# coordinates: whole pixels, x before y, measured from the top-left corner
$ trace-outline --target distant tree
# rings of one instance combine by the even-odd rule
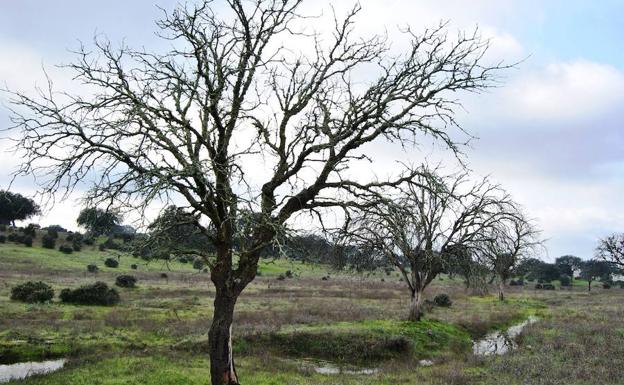
[[[583,262],[581,258],[571,255],[566,255],[560,257],[555,260],[555,264],[560,272],[560,273],[568,276],[573,279],[575,271],[579,271],[581,269]]]
[[[87,229],[89,233],[96,236],[108,234],[121,222],[121,218],[119,214],[115,212],[94,207],[86,208],[81,211],[77,219],[77,223]]]
[[[609,280],[610,276],[613,272],[613,268],[609,262],[593,259],[592,260],[584,261],[581,267],[581,277],[588,281],[588,291],[591,291],[591,287],[592,283],[595,279],[599,278],[603,280]]]
[[[24,220],[40,213],[39,207],[32,199],[24,197],[20,194],[11,192],[6,190],[0,190],[0,224],[9,225],[9,224],[15,226],[15,220]]]
[[[181,257],[195,256],[199,258],[204,258],[210,253],[215,251],[210,242],[211,237],[214,235],[199,224],[199,217],[194,215],[184,208],[178,207],[172,205],[165,208],[160,214],[147,228],[147,238],[139,240],[136,244],[136,252],[145,259]]]
[[[505,288],[508,279],[512,277],[514,270],[523,259],[528,257],[540,243],[537,237],[538,233],[534,226],[519,210],[511,211],[506,207],[507,212],[496,223],[485,230],[487,234],[487,239],[483,242],[479,248],[479,254],[484,261],[490,268],[497,278],[498,282],[498,292],[500,301],[505,300]]]
[[[624,233],[614,233],[600,240],[596,250],[596,257],[611,264],[620,268],[624,268]]]
[[[456,274],[463,279],[466,289],[472,290],[472,293],[479,295],[484,295],[488,293],[488,276],[491,276],[491,270],[475,256],[475,253],[470,248],[460,245],[455,245],[447,248],[448,261],[447,272],[449,273]]]
[[[516,210],[508,195],[497,186],[493,185],[486,179],[474,184],[470,183],[468,174],[464,173],[443,176],[423,165],[419,170],[419,175],[414,182],[398,192],[396,198],[391,200],[383,200],[369,206],[352,219],[346,232],[348,238],[365,248],[376,250],[379,258],[384,258],[401,272],[411,294],[408,320],[419,321],[423,313],[424,291],[437,276],[448,268],[453,254],[462,247],[478,249],[490,233],[489,228],[494,226],[507,215]]]

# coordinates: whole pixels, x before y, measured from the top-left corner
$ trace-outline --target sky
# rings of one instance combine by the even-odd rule
[[[598,238],[624,229],[624,132],[624,48],[621,39],[624,22],[624,2],[613,0],[595,2],[570,0],[361,0],[362,12],[357,20],[363,32],[384,32],[408,25],[417,30],[448,20],[450,31],[479,29],[493,43],[488,59],[520,64],[505,73],[500,86],[484,94],[463,98],[465,109],[458,117],[461,125],[477,138],[466,152],[469,165],[478,175],[488,175],[507,189],[541,228],[550,260],[567,253],[590,259]],[[71,78],[54,66],[73,60],[71,50],[81,41],[89,44],[95,34],[104,34],[113,42],[125,41],[130,46],[152,48],[164,45],[154,35],[154,22],[163,13],[159,8],[171,10],[177,1],[155,0],[94,2],[81,0],[0,0],[0,82],[11,89],[28,90],[41,83],[44,67],[60,87],[72,87]],[[44,216],[35,219],[43,224],[57,223],[73,229],[80,203],[70,198],[45,209]],[[11,143],[6,139],[0,141],[0,188],[8,188],[12,179],[10,175],[20,161],[9,150]],[[32,196],[37,188],[32,179],[22,178],[13,182],[11,190]],[[313,12],[328,9],[327,2],[308,0],[304,8]],[[0,129],[9,126],[8,110],[0,104]],[[332,1],[337,13],[352,5],[353,1]],[[0,94],[0,102],[6,105],[5,95]]]

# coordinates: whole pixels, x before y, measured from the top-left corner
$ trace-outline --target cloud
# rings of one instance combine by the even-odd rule
[[[552,63],[543,68],[529,72],[522,76],[519,76],[506,86],[503,95],[507,112],[521,112],[518,116],[529,120],[552,121],[552,120],[569,122],[589,119],[611,112],[616,107],[620,107],[624,96],[624,73],[612,66],[580,59],[575,61]]]

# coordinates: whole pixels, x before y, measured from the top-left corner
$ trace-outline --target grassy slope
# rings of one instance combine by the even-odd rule
[[[622,383],[624,332],[623,291],[598,289],[588,295],[581,286],[572,291],[539,292],[514,288],[506,302],[500,303],[493,297],[467,297],[458,283],[447,279],[435,282],[429,292],[430,296],[442,291],[450,293],[455,303],[449,309],[434,309],[420,325],[401,321],[407,302],[403,284],[394,276],[355,278],[332,273],[329,282],[319,279],[328,273],[327,268],[278,260],[262,263],[262,276],[248,288],[238,304],[235,330],[241,377],[249,384],[385,384],[408,383],[437,384],[549,384]],[[212,292],[207,275],[193,272],[189,265],[173,263],[168,281],[160,279],[162,264],[141,265],[136,273],[140,278],[138,290],[121,290],[122,303],[115,307],[68,306],[59,304],[29,305],[8,301],[10,286],[28,279],[42,279],[58,289],[101,279],[111,283],[118,272],[127,271],[134,258],[122,256],[120,269],[103,268],[97,277],[84,272],[86,264],[103,260],[109,255],[92,249],[66,256],[57,251],[7,244],[0,246],[0,351],[20,359],[69,354],[74,357],[68,368],[49,376],[27,380],[25,384],[206,384],[208,375],[208,364],[205,353],[194,344],[184,345],[185,341],[205,341],[210,316]],[[523,338],[521,349],[505,357],[476,360],[471,357],[469,335],[478,336],[492,329],[506,327],[530,314],[539,314],[544,320],[531,327]],[[330,376],[317,374],[303,364],[302,358],[329,359],[341,363],[380,367],[381,371],[373,376],[353,375]],[[433,357],[439,364],[430,368],[416,368],[416,359]],[[406,338],[411,345],[408,353],[393,344],[397,337]],[[287,270],[293,271],[300,277],[279,282],[274,278]],[[382,355],[361,354],[379,348]],[[574,353],[570,361],[566,352]]]

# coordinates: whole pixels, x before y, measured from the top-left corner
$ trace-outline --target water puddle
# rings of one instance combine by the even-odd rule
[[[64,359],[54,360],[39,362],[27,362],[8,365],[0,365],[0,383],[9,382],[7,381],[22,379],[35,375],[46,374],[53,372],[62,368],[66,362],[65,358]]]
[[[320,361],[311,361],[304,364],[303,368],[314,371],[319,374],[328,375],[342,374],[365,375],[371,375],[375,374],[379,372],[379,368],[364,368],[348,367],[338,366],[334,364],[328,362]]]
[[[504,331],[497,331],[489,334],[473,343],[473,353],[478,356],[501,355],[506,353],[516,348],[517,346],[516,338],[518,337],[525,327],[538,321],[540,318],[531,315],[528,319],[521,323],[510,327]]]

